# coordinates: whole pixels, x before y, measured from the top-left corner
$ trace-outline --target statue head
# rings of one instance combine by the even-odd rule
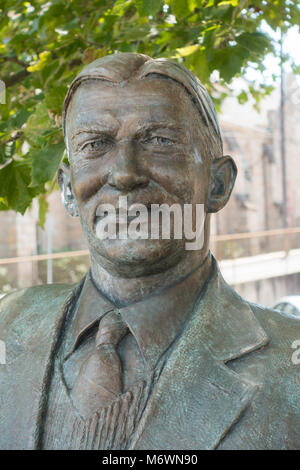
[[[65,206],[71,215],[80,217],[82,228],[90,249],[91,259],[116,275],[137,276],[164,271],[190,255],[200,260],[205,258],[208,250],[210,214],[223,208],[229,198],[236,176],[236,167],[230,156],[223,156],[221,135],[215,108],[205,88],[192,73],[180,65],[167,59],[153,59],[145,55],[132,53],[122,53],[106,56],[87,65],[71,84],[64,103],[63,114],[63,129],[70,165],[61,165],[58,178]],[[99,213],[99,207],[108,203],[117,208],[121,196],[127,198],[128,207],[142,203],[149,211],[152,204],[178,205],[183,209],[184,205],[195,206],[200,203],[204,207],[203,243],[196,253],[187,252],[184,234],[181,239],[175,237],[173,226],[171,239],[118,239],[100,239],[97,233],[97,227],[103,214]]]

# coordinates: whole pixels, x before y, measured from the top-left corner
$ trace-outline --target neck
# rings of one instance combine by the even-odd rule
[[[145,276],[140,276],[136,278],[118,277],[110,273],[100,265],[95,263],[91,259],[91,271],[92,277],[97,287],[103,294],[120,307],[126,305],[139,301],[159,291],[161,291],[175,284],[186,277],[197,269],[199,270],[199,288],[201,288],[209,276],[211,265],[211,256],[209,251],[205,257],[200,260],[187,256],[174,266],[164,272]]]

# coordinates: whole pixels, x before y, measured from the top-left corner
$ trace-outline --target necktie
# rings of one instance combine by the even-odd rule
[[[71,394],[73,402],[83,418],[90,416],[102,407],[109,406],[122,392],[122,370],[121,361],[116,349],[119,343],[129,331],[120,314],[113,311],[107,314],[101,319],[95,342],[95,349],[86,361],[82,364]]]

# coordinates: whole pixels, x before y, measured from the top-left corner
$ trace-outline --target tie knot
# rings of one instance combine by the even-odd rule
[[[116,347],[128,332],[128,328],[122,319],[120,314],[114,311],[112,311],[104,316],[100,321],[98,332],[96,336],[96,347],[104,345],[112,345]]]

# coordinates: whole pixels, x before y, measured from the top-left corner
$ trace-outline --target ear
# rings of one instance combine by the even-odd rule
[[[58,170],[58,183],[61,191],[62,199],[64,205],[71,216],[75,217],[79,216],[79,213],[76,199],[73,193],[71,185],[70,172],[70,167],[64,163],[61,163]]]
[[[211,166],[208,198],[207,203],[206,212],[211,213],[217,212],[225,206],[228,201],[232,191],[235,181],[237,173],[237,168],[235,163],[233,159],[229,156],[224,156],[215,160],[214,161]]]

